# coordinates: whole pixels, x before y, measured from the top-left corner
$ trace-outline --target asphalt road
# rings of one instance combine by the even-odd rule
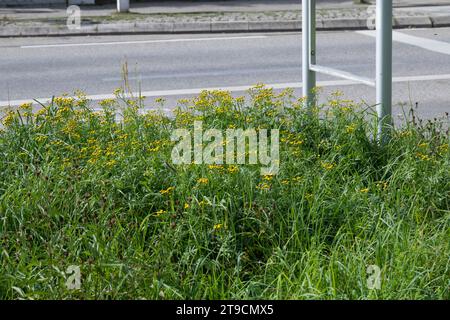
[[[126,61],[128,65],[130,84],[135,91],[142,90],[147,99],[148,108],[157,107],[153,100],[159,96],[167,97],[166,108],[171,109],[179,98],[191,96],[203,88],[222,88],[232,90],[239,96],[246,87],[258,83],[274,85],[278,88],[295,87],[297,92],[301,94],[301,33],[280,33],[254,34],[218,34],[110,36],[0,39],[0,106],[19,103],[23,100],[36,98],[43,99],[80,89],[97,99],[108,97],[122,82],[122,66]],[[419,105],[419,114],[425,118],[432,118],[450,111],[450,28],[395,31],[394,51],[394,114],[402,113],[399,104]],[[319,32],[318,37],[318,63],[369,77],[375,77],[375,39],[372,34],[351,31],[341,32]],[[375,103],[375,89],[324,75],[318,75],[319,84],[323,87],[321,99],[326,99],[328,93],[340,89],[347,98],[365,102],[370,105]]]

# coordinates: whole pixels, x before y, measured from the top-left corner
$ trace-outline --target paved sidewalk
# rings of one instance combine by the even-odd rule
[[[94,6],[81,6],[81,26],[78,30],[67,27],[67,15],[65,7],[40,8],[36,7],[14,7],[0,8],[0,37],[23,36],[72,35],[95,34],[166,33],[225,32],[274,31],[301,31],[301,0],[246,0],[206,1],[199,2],[174,1],[143,3],[133,4],[130,13],[116,14],[114,5]],[[374,9],[368,4],[356,5],[350,0],[318,0],[317,17],[317,29],[322,30],[366,29],[373,24]],[[439,27],[450,26],[450,0],[396,0],[394,12],[394,28],[420,27]]]

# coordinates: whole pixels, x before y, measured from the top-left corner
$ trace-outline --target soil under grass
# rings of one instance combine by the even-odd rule
[[[422,124],[412,115],[407,123],[393,130],[388,143],[381,145],[372,139],[376,126],[369,115],[351,102],[332,97],[328,103],[308,112],[303,107],[303,101],[292,96],[289,90],[278,95],[261,85],[250,91],[251,99],[233,98],[228,92],[204,92],[197,98],[180,102],[173,118],[157,112],[141,112],[141,99],[125,99],[122,92],[116,91],[117,99],[102,101],[103,112],[95,112],[88,108],[89,102],[81,95],[77,98],[60,97],[34,114],[28,104],[4,115],[0,137],[0,298],[164,299],[449,299],[450,181],[450,160],[448,124],[438,121]],[[204,128],[280,129],[280,169],[277,175],[260,176],[260,165],[176,165],[171,162],[171,132],[177,128],[192,129],[195,120],[202,121]],[[72,265],[81,269],[81,286],[79,290],[68,290],[66,269]],[[374,267],[380,268],[380,288],[371,288]]]

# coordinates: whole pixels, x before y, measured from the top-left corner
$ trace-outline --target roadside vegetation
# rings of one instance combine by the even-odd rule
[[[77,98],[59,97],[36,112],[27,104],[4,114],[0,135],[0,298],[7,299],[362,299],[450,299],[450,160],[448,118],[426,123],[419,121],[412,112],[405,115],[408,120],[393,131],[388,142],[382,146],[373,140],[376,124],[370,111],[334,95],[328,102],[308,112],[303,108],[304,102],[287,90],[277,94],[262,85],[249,91],[249,98],[233,97],[227,92],[203,92],[196,99],[179,101],[177,110],[169,117],[158,111],[144,112],[141,98],[126,98],[122,91],[116,90],[117,98],[100,102],[101,111],[94,111],[81,92]],[[275,176],[261,176],[259,165],[175,165],[170,162],[173,143],[169,137],[175,128],[192,128],[194,120],[202,120],[204,128],[280,129],[280,172]],[[81,286],[79,290],[68,290],[66,269],[71,265],[81,267]],[[380,270],[380,289],[370,288],[371,272],[376,265]]]

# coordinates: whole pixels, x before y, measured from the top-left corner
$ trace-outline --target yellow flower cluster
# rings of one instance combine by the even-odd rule
[[[239,171],[239,168],[235,165],[230,165],[232,166],[228,166],[227,169],[228,173],[232,173],[231,174],[235,173]]]
[[[35,117],[37,118],[45,115],[48,111],[48,109],[46,108],[42,108],[40,109],[35,113]]]
[[[417,158],[421,159],[423,161],[431,161],[432,159],[431,157],[427,155],[420,152],[417,152],[416,154]]]
[[[271,187],[269,184],[265,183],[259,183],[256,187],[256,189],[260,190],[265,191],[269,190]]]
[[[73,138],[80,138],[80,136],[77,130],[79,126],[78,122],[74,119],[70,119],[67,123],[62,129],[61,131],[66,134],[72,137]]]
[[[46,141],[49,138],[45,135],[39,135],[35,137],[35,141],[39,143]]]
[[[421,143],[417,146],[420,148],[424,148],[428,147],[429,144],[424,142],[425,143]]]
[[[73,105],[74,99],[75,98],[69,97],[61,96],[63,97],[58,97],[54,98],[54,102],[57,106],[62,107],[69,107]]]
[[[449,148],[449,144],[445,143],[445,144],[440,145],[438,148],[439,151],[438,151],[440,155],[442,155],[447,152],[448,152]]]
[[[156,216],[160,216],[166,213],[167,213],[167,211],[160,209],[162,210],[157,210],[159,211],[155,212]]]
[[[405,130],[399,131],[398,134],[400,137],[408,137],[412,135],[412,132],[410,130],[406,129]]]
[[[388,187],[388,182],[384,181],[379,181],[375,183],[378,188],[382,190],[386,190]]]
[[[284,185],[288,185],[292,182],[293,183],[297,183],[301,181],[302,179],[302,177],[301,176],[297,176],[295,177],[294,177],[290,179],[285,179],[281,180],[281,184]]]
[[[106,162],[106,166],[111,167],[113,167],[117,162],[117,161],[113,159],[111,160],[110,160]]]
[[[32,103],[30,102],[26,103],[24,103],[19,106],[20,109],[30,111],[32,108]]]
[[[203,207],[209,205],[209,202],[205,200],[203,200],[198,203],[200,207]]]
[[[167,195],[172,193],[172,191],[176,188],[174,187],[169,187],[169,188],[161,190],[160,189],[160,194],[163,195]]]
[[[116,151],[115,153],[114,148],[111,144],[109,145],[108,146],[105,151],[105,155],[108,157],[112,157],[116,155]]]
[[[302,134],[294,133],[283,131],[282,134],[280,141],[287,144],[289,146],[293,148],[293,150],[291,151],[293,155],[300,155],[300,151],[301,151],[300,147],[304,144],[305,140]]]
[[[221,171],[223,169],[223,165],[209,165],[208,168],[212,170],[217,170]]]
[[[356,129],[356,125],[355,124],[351,124],[353,125],[346,126],[346,133],[350,134],[354,133]]]
[[[114,105],[116,100],[114,99],[105,99],[101,101],[100,100],[99,105],[102,107],[107,107],[112,106]]]
[[[2,123],[6,126],[10,126],[14,121],[16,118],[17,114],[13,111],[9,110],[11,111],[8,111],[3,119]]]
[[[323,168],[329,171],[329,170],[333,170],[331,169],[335,168],[336,164],[330,162],[322,161],[321,164],[322,168]]]
[[[64,145],[64,142],[63,141],[58,139],[59,140],[54,140],[50,143],[55,146],[60,146]]]

